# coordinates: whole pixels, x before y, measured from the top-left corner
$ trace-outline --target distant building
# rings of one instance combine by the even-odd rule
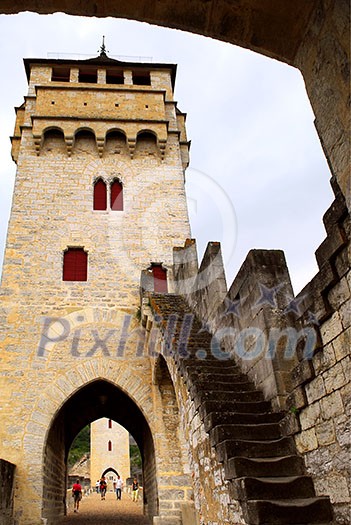
[[[118,474],[124,481],[130,477],[130,464],[129,435],[128,431],[122,426],[108,418],[102,418],[95,421],[91,424],[91,443],[90,470],[91,486],[94,487],[96,482],[104,474],[108,484],[108,490],[112,490]]]

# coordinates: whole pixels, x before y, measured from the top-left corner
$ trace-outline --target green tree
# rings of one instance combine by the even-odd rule
[[[90,425],[88,425],[82,429],[76,437],[73,442],[70,449],[68,456],[68,467],[71,468],[80,458],[86,454],[90,453]]]

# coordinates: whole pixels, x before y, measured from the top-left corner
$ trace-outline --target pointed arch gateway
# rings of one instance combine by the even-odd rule
[[[158,515],[158,485],[156,477],[156,460],[154,440],[148,423],[144,414],[134,401],[123,391],[119,387],[104,379],[98,379],[83,386],[63,404],[54,417],[49,428],[44,449],[43,468],[43,517],[50,524],[57,523],[59,517],[65,514],[67,488],[66,484],[68,452],[75,437],[85,425],[102,417],[110,418],[124,427],[134,438],[141,452],[143,468],[144,492],[143,490],[144,509],[150,518]]]

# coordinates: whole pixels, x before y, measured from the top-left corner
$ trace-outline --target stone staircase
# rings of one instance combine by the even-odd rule
[[[312,478],[306,474],[303,459],[297,454],[293,437],[284,435],[284,413],[272,412],[271,405],[240,370],[233,360],[220,360],[213,356],[210,349],[211,335],[196,318],[192,318],[190,308],[180,296],[172,295],[151,294],[150,304],[153,311],[161,319],[160,328],[168,339],[168,350],[172,356],[187,386],[189,393],[209,435],[211,445],[215,448],[218,461],[223,464],[231,498],[240,501],[246,523],[250,525],[275,525],[332,524],[332,508],[328,497],[316,497]],[[172,331],[172,337],[167,336],[167,322],[171,315],[177,315],[176,327]],[[184,333],[184,321],[191,325],[188,329],[187,346],[182,340]]]

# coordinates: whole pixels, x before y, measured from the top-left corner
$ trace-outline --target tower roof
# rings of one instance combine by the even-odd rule
[[[102,45],[99,56],[87,59],[55,59],[33,58],[24,58],[24,63],[28,82],[30,77],[30,70],[32,65],[49,65],[56,66],[60,65],[71,66],[98,66],[123,67],[123,68],[155,70],[163,69],[171,71],[171,75],[172,87],[174,88],[177,66],[176,64],[158,63],[130,62],[122,61],[108,57]]]

